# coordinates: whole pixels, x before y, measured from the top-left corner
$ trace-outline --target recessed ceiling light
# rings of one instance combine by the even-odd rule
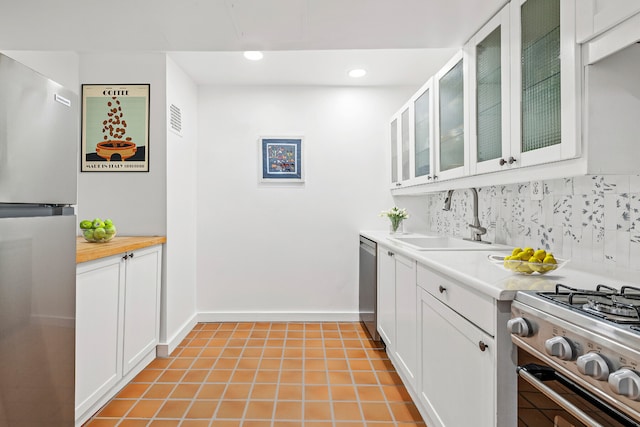
[[[262,52],[258,51],[245,51],[244,53],[244,57],[249,60],[256,61],[260,60],[264,57],[263,56]]]
[[[354,69],[349,71],[349,76],[353,78],[358,78],[362,77],[366,75],[366,70],[362,69]]]

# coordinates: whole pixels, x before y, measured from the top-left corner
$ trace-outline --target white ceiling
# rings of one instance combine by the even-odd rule
[[[176,52],[171,56],[200,84],[353,84],[353,80],[345,80],[346,69],[356,65],[368,67],[369,74],[356,84],[419,84],[432,74],[435,62],[439,66],[478,29],[505,4],[506,0],[110,0],[66,0],[59,2],[47,0],[0,0],[0,50],[42,50],[92,52],[109,51]],[[267,50],[264,61],[249,63],[236,53],[245,50]]]

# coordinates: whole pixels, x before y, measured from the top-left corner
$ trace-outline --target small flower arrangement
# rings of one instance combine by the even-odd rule
[[[391,231],[394,233],[398,232],[398,230],[403,220],[409,218],[409,216],[405,208],[401,209],[395,206],[393,208],[387,211],[382,211],[379,216],[385,216],[389,218],[391,222]]]

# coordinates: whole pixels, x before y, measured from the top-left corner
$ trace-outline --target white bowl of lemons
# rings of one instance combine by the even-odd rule
[[[112,221],[113,220],[107,219],[103,220],[99,218],[96,218],[92,220],[82,220],[79,225],[83,236],[88,242],[95,243],[101,243],[108,242],[116,236],[117,231],[115,226]]]
[[[530,247],[523,248],[518,247],[513,249],[512,254],[508,256],[489,255],[489,261],[500,268],[504,270],[526,275],[537,274],[545,274],[559,269],[565,265],[569,260],[557,259],[553,254],[542,249],[535,250]]]

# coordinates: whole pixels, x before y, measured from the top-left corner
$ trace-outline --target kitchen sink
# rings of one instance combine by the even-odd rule
[[[412,249],[424,251],[467,250],[495,250],[496,248],[492,245],[485,242],[478,242],[443,236],[408,236],[404,237],[396,237],[389,239],[401,245]]]

